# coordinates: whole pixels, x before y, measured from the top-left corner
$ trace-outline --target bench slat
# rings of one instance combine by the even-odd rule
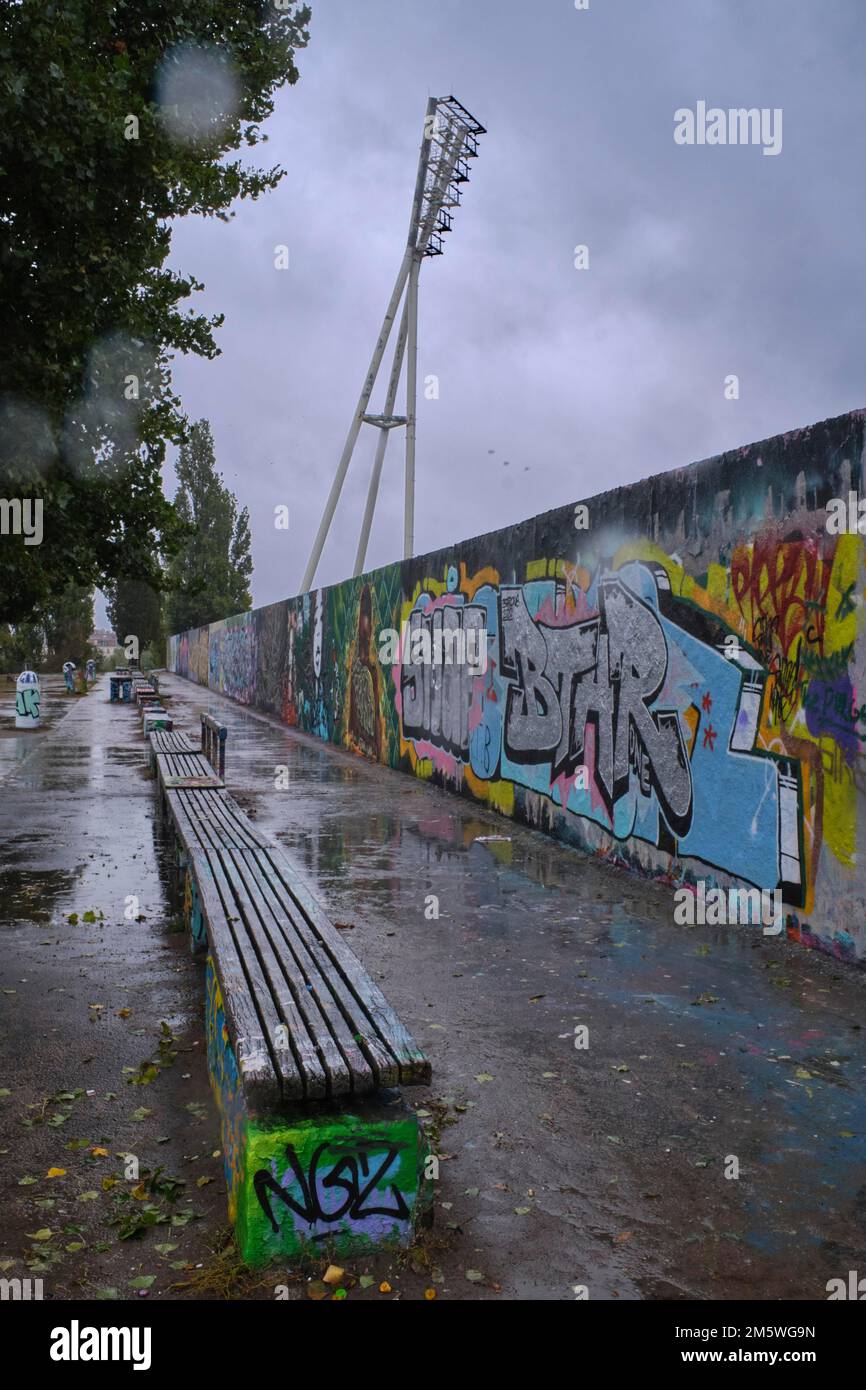
[[[255,948],[256,931],[247,902],[240,902],[219,855],[220,840],[210,823],[198,814],[197,793],[182,791],[168,794],[177,797],[177,803],[194,832],[199,849],[196,863],[205,865],[205,871],[216,885],[222,912],[214,899],[207,912],[209,943],[218,966],[226,954],[242,968],[242,984],[253,994],[261,1023],[251,1036],[260,1035],[264,1042],[285,1099],[318,1098],[327,1094],[328,1086],[324,1070],[315,1048],[315,1040],[309,1036],[304,1021],[277,991],[276,1000],[281,1006],[284,1018],[275,1007],[274,993],[269,980],[280,973],[274,970],[274,962],[266,957],[265,968],[269,977],[266,985],[262,969],[261,952]],[[279,1043],[276,1029],[282,1021],[288,1030],[288,1044]]]
[[[229,793],[225,792],[222,796],[213,798],[207,802],[206,811],[214,826],[215,832],[222,834],[225,842],[226,837],[240,847],[254,848],[261,846],[261,835],[256,830]]]
[[[312,1031],[323,1046],[336,1094],[340,1085],[361,1093],[395,1082],[378,1078],[379,1067],[372,1064],[356,1040],[357,1024],[352,1015],[347,1018],[335,993],[333,980],[322,974],[308,940],[296,930],[294,924],[263,878],[260,855],[229,851],[238,871],[244,878],[259,907],[262,919],[274,933],[275,944],[293,985],[300,995],[299,1008],[310,1020]],[[391,1060],[385,1056],[386,1067]]]
[[[255,848],[269,849],[271,845],[269,838],[256,828],[227,790],[222,796],[215,798],[209,803],[214,819],[224,825],[230,833],[237,834],[241,829]]]
[[[197,753],[201,750],[190,741],[185,734],[179,731],[154,731],[149,736],[152,749],[156,754],[161,755],[168,753],[179,753],[184,752]]]
[[[298,941],[302,943],[305,961],[312,961],[317,976],[325,981],[341,1018],[349,1029],[352,1041],[362,1052],[379,1086],[390,1087],[400,1084],[401,1074],[400,1058],[360,1004],[344,971],[327,953],[291,893],[275,871],[269,852],[256,857],[255,869],[277,913],[290,942]],[[355,967],[361,968],[355,959]]]
[[[274,846],[269,850],[268,857],[281,881],[298,904],[314,932],[350,986],[354,995],[381,1036],[385,1039],[400,1061],[402,1084],[428,1084],[431,1078],[431,1064],[354,954],[344,942],[317,900],[294,870],[280,849]]]
[[[273,922],[260,894],[234,861],[235,850],[218,851],[218,857],[244,916],[250,939],[261,961],[271,992],[279,1001],[287,1028],[296,1030],[295,1040],[301,1070],[306,1082],[308,1098],[319,1098],[329,1094],[344,1094],[351,1089],[352,1079],[345,1061],[331,1038],[327,1025],[318,1014],[297,965],[286,960],[279,933],[273,930]]]
[[[252,996],[254,1010],[245,1002],[248,1022],[255,1030],[247,1032],[245,1040],[239,1035],[237,1052],[239,1065],[244,1054],[250,1054],[257,1059],[267,1057],[280,1080],[280,1090],[284,1099],[299,1099],[305,1095],[304,1081],[289,1045],[280,1043],[277,1030],[284,1021],[280,1017],[272,994],[265,980],[258,954],[218,856],[210,853],[207,857],[210,873],[222,903],[223,921],[217,913],[209,923],[209,945],[216,960],[221,962],[226,956],[239,960],[244,978],[234,981],[236,993],[227,1003],[234,1009],[242,996],[246,1002]],[[258,1026],[252,1025],[255,1016]]]
[[[214,946],[213,956],[224,999],[229,1032],[246,1094],[252,1107],[266,1110],[278,1106],[283,1090],[269,1054],[249,1053],[239,1040],[265,1034],[265,1027],[255,1011],[247,977],[233,939],[228,931],[221,931],[218,947]],[[209,937],[218,934],[219,924],[226,916],[215,882],[212,867],[180,800],[180,793],[168,792],[177,831],[194,873],[201,906],[208,924]]]

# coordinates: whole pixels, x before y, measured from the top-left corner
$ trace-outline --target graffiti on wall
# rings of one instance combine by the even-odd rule
[[[382,763],[414,773],[630,867],[678,882],[716,877],[783,895],[789,927],[805,941],[866,959],[866,930],[851,926],[833,904],[866,899],[857,871],[857,807],[865,779],[866,695],[858,686],[858,620],[864,597],[864,541],[858,534],[828,534],[820,507],[797,501],[789,476],[795,466],[822,478],[843,452],[863,451],[863,419],[857,414],[823,426],[821,465],[808,458],[809,432],[761,445],[765,470],[756,489],[739,455],[721,481],[706,485],[706,518],[696,503],[689,552],[659,543],[660,519],[642,513],[632,526],[598,527],[599,541],[575,535],[570,507],[497,537],[481,537],[437,556],[402,562],[236,619],[172,639],[169,660],[179,673],[202,679],[202,651],[208,647],[207,683],[236,699],[279,713],[285,722]],[[436,639],[484,633],[484,664],[423,659],[412,639],[424,634],[436,652]],[[381,660],[378,637],[386,627],[400,634],[398,657]],[[692,471],[696,480],[721,471],[723,461],[711,460]],[[726,525],[712,544],[705,540],[723,513]]]
[[[668,571],[658,562],[631,562],[618,570],[533,580],[521,585],[474,585],[472,605],[491,636],[493,653],[485,676],[451,683],[461,702],[445,723],[440,715],[422,720],[404,698],[415,676],[411,666],[401,667],[402,728],[416,758],[427,758],[452,780],[470,768],[477,785],[506,782],[546,797],[570,816],[596,822],[618,840],[640,839],[671,855],[695,857],[758,886],[786,887],[790,901],[801,902],[800,854],[797,828],[800,791],[798,760],[774,755],[756,742],[766,674],[740,641],[726,648],[731,629],[711,616],[673,599]],[[751,835],[719,848],[718,817],[737,819],[748,813]],[[471,736],[452,737],[453,731],[468,728]]]

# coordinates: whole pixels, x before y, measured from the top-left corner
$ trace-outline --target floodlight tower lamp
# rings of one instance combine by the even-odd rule
[[[452,230],[452,212],[461,202],[461,185],[469,180],[469,160],[478,156],[478,137],[487,132],[454,96],[428,99],[406,248],[313,546],[302,582],[302,593],[311,588],[362,423],[372,424],[380,430],[355,561],[355,576],[363,570],[389,433],[394,427],[406,426],[404,526],[404,559],[412,556],[414,545],[414,497],[416,426],[418,283],[423,258],[444,253],[443,236]],[[403,311],[382,415],[370,414],[368,406],[402,299]],[[404,355],[407,359],[406,414],[401,416],[394,414]]]

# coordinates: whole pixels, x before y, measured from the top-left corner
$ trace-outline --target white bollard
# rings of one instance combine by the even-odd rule
[[[39,728],[41,695],[38,675],[30,670],[25,670],[19,676],[16,683],[16,709],[15,728],[20,729],[34,729]]]

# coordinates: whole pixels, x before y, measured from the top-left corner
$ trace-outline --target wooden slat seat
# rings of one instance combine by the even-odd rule
[[[191,741],[185,733],[178,731],[155,731],[150,736],[151,749],[156,756],[165,753],[200,753],[200,748]]]
[[[430,1079],[430,1064],[278,846],[258,830],[224,787],[175,786],[177,778],[200,778],[213,769],[197,751],[161,744],[156,761],[162,792],[196,884],[247,1103],[255,1111],[273,1111],[293,1102],[363,1094],[398,1085],[426,1084]],[[153,735],[151,742],[173,738],[178,735]]]

